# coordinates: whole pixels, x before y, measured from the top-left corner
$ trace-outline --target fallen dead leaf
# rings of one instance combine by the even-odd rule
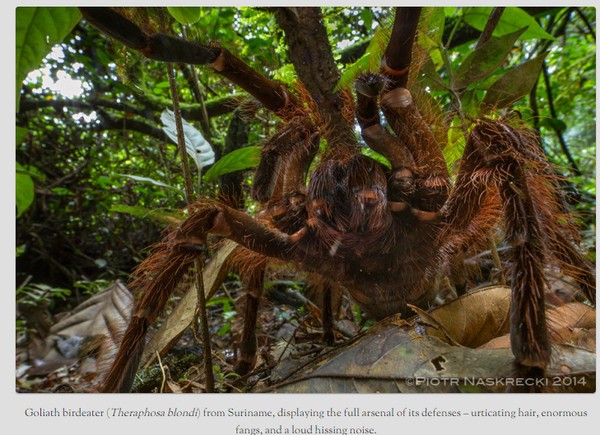
[[[50,328],[49,335],[43,340],[34,340],[29,348],[29,355],[34,365],[29,369],[28,374],[37,376],[50,373],[63,366],[70,366],[88,353],[98,349],[101,345],[118,346],[122,332],[130,317],[133,301],[133,297],[128,289],[119,281],[79,305]]]
[[[417,321],[403,321],[393,317],[379,323],[355,340],[318,358],[295,375],[274,386],[264,389],[259,392],[284,393],[393,393],[504,392],[514,377],[513,366],[513,355],[509,349],[474,349],[451,345],[435,337],[427,335]],[[546,374],[551,379],[556,376],[577,375],[581,382],[577,385],[563,383],[558,386],[556,391],[567,392],[595,391],[595,353],[567,346],[557,346],[554,350],[553,361]]]
[[[430,312],[426,312],[413,308],[423,323],[427,324],[427,334],[448,342],[454,344],[475,348],[509,331],[510,295],[510,287],[504,286],[490,286],[466,294]]]
[[[162,355],[170,349],[177,341],[186,328],[192,323],[196,311],[197,303],[196,286],[191,286],[185,293],[172,312],[165,320],[146,346],[141,361],[141,366],[148,366],[154,359],[157,352]],[[203,274],[204,288],[207,300],[211,298],[224,280],[228,271],[226,264],[228,259],[238,245],[234,242],[226,240],[211,259],[204,269]]]

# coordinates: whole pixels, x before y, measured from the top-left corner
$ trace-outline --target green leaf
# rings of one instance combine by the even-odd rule
[[[122,213],[143,219],[149,219],[164,223],[174,223],[172,222],[183,220],[183,217],[179,214],[171,212],[167,212],[158,210],[154,210],[139,206],[132,206],[117,204],[110,207],[110,212]]]
[[[434,48],[438,48],[442,46],[442,39],[444,31],[445,21],[445,16],[443,8],[435,7],[425,7],[422,12],[417,36],[419,44],[428,51]]]
[[[26,244],[22,244],[22,245],[17,246],[16,251],[16,257],[18,257],[25,253],[27,249],[27,245]]]
[[[540,125],[541,126],[548,128],[553,129],[559,132],[564,132],[567,128],[567,126],[565,122],[559,119],[553,118],[545,118],[541,120]]]
[[[447,143],[443,150],[443,154],[450,173],[456,172],[454,166],[459,160],[462,157],[466,142],[462,127],[461,126],[461,120],[456,116],[455,116],[447,134]]]
[[[553,36],[548,33],[539,25],[535,19],[522,9],[515,7],[507,7],[502,14],[500,19],[493,33],[493,36],[500,37],[516,31],[525,27],[529,28],[521,36],[522,40],[541,39],[557,40]],[[484,29],[493,7],[473,7],[471,8],[466,8],[463,13],[463,20],[476,29],[480,31]]]
[[[447,17],[452,17],[456,15],[457,13],[458,8],[456,7],[443,7],[444,15]]]
[[[362,149],[361,147],[361,153],[369,157],[385,166],[389,169],[391,169],[391,164],[389,161],[386,157],[367,147],[363,147]]]
[[[368,72],[378,71],[380,67],[382,57],[390,35],[389,31],[380,26],[377,29],[373,38],[367,48],[364,55],[352,64],[347,66],[334,90],[336,92],[351,85],[359,75]]]
[[[423,77],[423,84],[431,88],[431,90],[449,90],[450,87],[437,71],[435,63],[431,57],[426,53],[425,61],[420,71]]]
[[[201,14],[201,7],[167,7],[168,11],[175,20],[184,25],[189,25],[194,24],[200,20]]]
[[[484,107],[490,107],[500,108],[508,106],[524,96],[529,94],[536,82],[543,64],[543,62],[548,53],[547,52],[508,71],[492,84],[486,93],[483,102]]]
[[[81,15],[78,9],[73,7],[17,7],[16,12],[16,102],[18,111],[21,87],[28,73],[38,67],[52,46],[62,41],[80,19]]]
[[[260,160],[261,146],[248,146],[233,151],[233,152],[227,154],[217,161],[203,176],[203,181],[210,182],[222,175],[230,173],[255,167],[257,166]]]
[[[24,168],[18,163],[16,163],[16,195],[17,219],[30,207],[34,200],[35,188],[33,180],[31,176],[25,172]]]
[[[473,83],[485,78],[494,72],[504,61],[512,49],[517,40],[528,28],[523,28],[517,31],[498,38],[492,38],[470,53],[464,60],[456,70],[454,76],[454,89],[461,90]]]
[[[360,14],[361,19],[363,20],[365,29],[369,30],[372,28],[373,18],[373,13],[370,8],[363,8]]]
[[[293,64],[289,63],[284,65],[280,68],[274,71],[273,76],[274,79],[288,86],[292,86],[296,83],[297,79],[297,74],[295,68]]]
[[[17,126],[16,129],[16,145],[18,145],[22,143],[25,139],[27,134],[28,134],[28,129],[25,129],[27,128]]]

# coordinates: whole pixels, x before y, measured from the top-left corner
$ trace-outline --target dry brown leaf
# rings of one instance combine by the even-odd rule
[[[79,360],[80,356],[99,347],[102,342],[109,345],[118,347],[123,330],[130,317],[133,303],[133,297],[128,289],[117,280],[113,285],[79,305],[50,328],[49,336],[45,340],[32,343],[30,353],[35,365],[29,370],[29,374],[41,375],[49,373],[65,365],[70,365]]]
[[[553,329],[572,328],[581,328],[590,329],[596,327],[596,310],[588,305],[578,302],[571,302],[557,307],[553,307],[547,310],[548,323]]]
[[[392,317],[379,323],[358,338],[315,360],[296,375],[272,387],[263,390],[263,392],[290,393],[353,393],[414,392],[418,393],[445,392],[504,392],[510,379],[514,379],[513,366],[513,356],[509,349],[475,349],[453,346],[435,337],[426,335],[418,322],[402,321]],[[567,346],[557,346],[554,350],[553,361],[546,373],[550,378],[572,376],[578,379],[579,383],[558,383],[556,391],[567,392],[586,392],[595,391],[595,353]]]
[[[420,310],[415,310],[422,322],[428,325],[427,331],[428,335],[437,337],[451,344],[458,344],[468,347],[476,348],[492,339],[503,335],[509,331],[510,295],[511,289],[506,286],[490,286],[466,294],[430,312],[426,313]]]
[[[553,343],[559,344],[570,345],[583,348],[590,351],[595,352],[596,348],[595,339],[596,315],[596,309],[577,301],[560,306],[551,308],[547,310],[547,320],[550,337]]]
[[[377,324],[366,333],[335,350],[291,371],[288,364],[274,370],[270,379],[278,379],[277,385],[263,390],[269,392],[301,393],[386,392],[504,392],[510,380],[524,375],[514,373],[509,331],[510,288],[496,285],[473,292],[428,313],[416,308],[417,316],[405,322],[397,317],[389,318]],[[553,342],[553,354],[552,361],[546,372],[547,379],[561,379],[568,375],[578,382],[550,382],[545,391],[562,392],[595,392],[595,309],[583,304],[573,303],[548,310],[548,323]],[[415,379],[428,380],[416,385]]]
[[[479,345],[479,349],[510,349],[510,334],[506,334],[499,337],[494,338],[480,346]]]
[[[573,302],[564,305],[547,309],[546,314],[550,340],[555,345],[575,346],[592,352],[596,351],[595,329],[596,323],[596,309],[580,302]],[[502,336],[494,338],[480,346],[481,349],[487,349],[510,348],[510,335],[506,334]]]
[[[170,315],[165,320],[160,328],[153,336],[150,341],[146,346],[142,358],[142,365],[148,366],[153,360],[157,352],[162,355],[169,350],[171,346],[175,344],[179,337],[192,322],[196,311],[197,303],[196,286],[191,286],[185,293]],[[228,271],[226,264],[227,260],[238,245],[234,242],[226,240],[203,270],[203,274],[204,288],[207,300],[211,298],[222,283]]]

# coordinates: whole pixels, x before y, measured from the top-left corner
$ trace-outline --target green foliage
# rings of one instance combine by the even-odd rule
[[[16,294],[18,305],[25,305],[38,306],[43,304],[52,303],[56,300],[66,300],[71,293],[69,289],[54,287],[45,284],[37,283],[31,283],[19,288],[18,287]]]
[[[34,192],[35,186],[32,178],[19,163],[16,163],[16,204],[17,212],[16,217],[18,218],[30,207],[34,200]]]
[[[502,14],[499,22],[494,31],[493,36],[500,37],[527,27],[527,30],[522,34],[521,38],[525,40],[536,39],[545,39],[554,40],[555,38],[543,29],[533,17],[519,7],[507,7]],[[461,13],[464,21],[479,31],[483,30],[493,9],[492,7],[471,7],[466,9]]]
[[[185,25],[189,25],[194,24],[200,20],[201,14],[201,8],[197,7],[167,7],[170,14],[180,23]]]
[[[217,161],[203,176],[203,181],[208,182],[214,181],[218,177],[225,174],[248,169],[256,167],[259,163],[261,150],[261,146],[249,146],[232,151]]]
[[[81,15],[77,9],[68,7],[61,8],[39,7],[17,7],[16,12],[16,91],[17,111],[19,106],[19,100],[22,83],[28,73],[37,67],[50,50],[52,46],[60,42],[73,28],[79,20]]]
[[[214,297],[209,300],[206,305],[207,309],[217,307],[222,311],[222,317],[223,323],[217,333],[218,336],[224,336],[230,332],[233,321],[237,315],[237,310],[236,312],[233,306],[234,301],[228,296],[224,296],[220,297]]]
[[[361,149],[361,153],[367,156],[380,163],[384,166],[388,168],[391,168],[391,164],[388,159],[384,156],[378,153],[370,148],[366,147],[362,147]]]
[[[108,288],[111,284],[111,282],[107,280],[95,280],[93,281],[81,280],[73,283],[74,288],[80,291],[85,295],[95,295],[100,293]]]
[[[535,84],[538,76],[541,70],[544,59],[548,53],[543,54],[531,60],[527,61],[504,74],[488,88],[483,103],[484,105],[499,108],[507,107],[526,95],[528,95]]]
[[[116,204],[110,207],[111,212],[128,214],[137,218],[144,219],[148,219],[165,224],[170,224],[182,220],[183,217],[181,213],[164,211],[137,206],[131,206],[119,204]]]
[[[526,27],[515,32],[503,36],[499,38],[492,38],[471,52],[459,65],[454,74],[454,82],[452,87],[457,90],[461,90],[472,84],[489,76],[499,68],[512,50],[517,39],[525,32]]]
[[[389,29],[380,27],[376,31],[367,48],[364,55],[352,64],[346,67],[335,89],[338,90],[351,86],[359,75],[369,72],[374,72],[378,70],[380,66],[383,54],[390,36]]]

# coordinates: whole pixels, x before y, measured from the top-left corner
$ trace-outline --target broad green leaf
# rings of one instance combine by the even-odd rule
[[[168,10],[172,17],[180,23],[184,25],[189,25],[194,24],[200,20],[201,14],[201,7],[167,7]]]
[[[437,48],[441,47],[444,30],[445,20],[445,16],[443,8],[435,7],[427,7],[422,11],[419,27],[419,32],[417,36],[420,45],[428,51],[433,48]],[[426,36],[425,40],[421,39]]]
[[[454,76],[454,89],[459,90],[466,88],[467,86],[480,80],[492,74],[504,61],[512,49],[516,40],[526,31],[526,27],[517,31],[498,38],[492,38],[478,48],[471,52],[455,71]]]
[[[540,26],[535,19],[522,9],[515,7],[507,7],[502,14],[500,19],[492,35],[498,37],[503,36],[523,28],[527,26],[527,30],[521,36],[521,40],[540,39],[546,39],[555,40],[555,38],[544,30]],[[463,16],[464,21],[476,29],[480,31],[484,29],[493,7],[472,7],[464,9]]]
[[[450,173],[456,172],[454,166],[462,156],[466,143],[466,141],[463,130],[461,127],[461,122],[457,115],[455,116],[447,134],[447,143],[442,151]]]
[[[80,19],[81,15],[77,8],[69,7],[17,7],[16,12],[16,96],[17,112],[19,103],[21,86],[28,73],[38,67],[52,46],[62,41]]]
[[[360,16],[364,23],[364,27],[368,30],[372,28],[373,20],[373,13],[370,8],[365,8],[361,11]]]
[[[186,151],[191,158],[193,158],[199,171],[204,167],[213,163],[215,159],[215,154],[210,144],[194,126],[184,119],[182,119],[184,138]],[[163,130],[176,145],[178,141],[176,123],[174,114],[170,109],[165,109],[161,115],[161,120],[163,124]]]
[[[447,17],[452,17],[456,15],[457,13],[458,8],[456,7],[443,7],[444,15]]]
[[[17,219],[30,207],[34,200],[35,188],[34,183],[32,178],[19,163],[16,163],[16,197]]]
[[[227,154],[217,161],[206,173],[203,177],[203,181],[210,182],[222,175],[230,173],[255,167],[257,166],[260,160],[261,146],[246,146],[248,147],[241,148]]]
[[[483,102],[484,107],[490,107],[501,108],[506,107],[518,100],[524,96],[529,94],[536,82],[543,64],[543,62],[548,52],[541,55],[518,66],[508,71],[492,84],[486,93]]]

